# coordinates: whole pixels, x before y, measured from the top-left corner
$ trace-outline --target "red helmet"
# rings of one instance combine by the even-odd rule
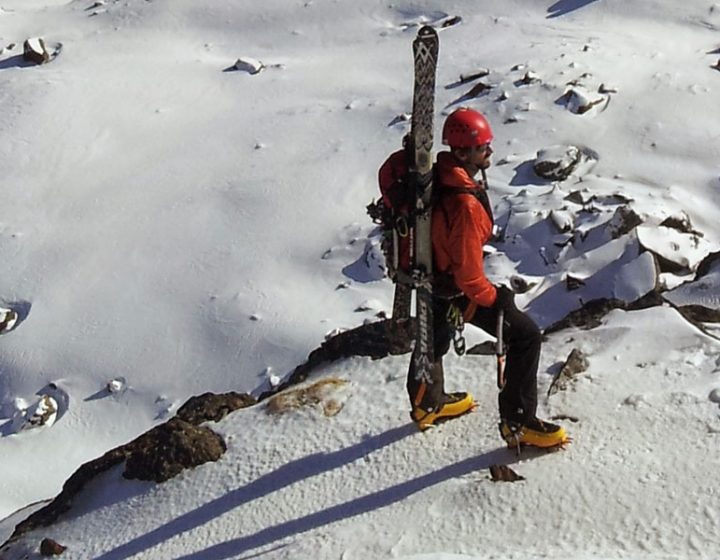
[[[450,114],[447,118],[444,124],[442,136],[442,143],[453,148],[459,148],[470,147],[479,145],[488,144],[493,141],[493,134],[490,125],[484,116],[479,112],[467,107],[462,107]]]

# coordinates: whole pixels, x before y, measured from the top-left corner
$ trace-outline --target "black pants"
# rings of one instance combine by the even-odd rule
[[[541,333],[531,318],[521,311],[514,307],[504,313],[503,338],[506,354],[505,374],[506,383],[498,398],[500,418],[519,421],[534,417],[537,409],[537,373],[541,348]],[[430,371],[430,383],[425,384],[416,379],[414,362],[411,358],[407,381],[407,389],[412,406],[418,406],[426,410],[438,409],[444,403],[444,375],[442,358],[449,350],[454,331],[446,316],[451,303],[449,300],[433,299],[433,326],[435,361]],[[498,310],[491,308],[479,307],[467,321],[495,337]],[[469,300],[464,297],[455,302],[463,312],[468,308]]]

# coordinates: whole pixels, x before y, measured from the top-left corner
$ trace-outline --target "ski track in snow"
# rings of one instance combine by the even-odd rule
[[[690,265],[720,247],[716,92],[720,4],[704,1],[642,3],[576,0],[538,2],[527,0],[398,4],[271,0],[261,3],[124,0],[0,0],[0,159],[5,209],[0,224],[0,257],[8,264],[0,280],[0,304],[18,311],[21,320],[0,339],[0,539],[59,490],[76,467],[167,419],[192,394],[238,390],[259,393],[300,363],[328,332],[354,326],[392,308],[392,293],[364,207],[376,195],[375,172],[385,156],[400,146],[410,108],[412,39],[421,24],[442,26],[437,86],[436,127],[459,102],[484,111],[494,126],[496,162],[489,175],[496,218],[507,236],[485,263],[493,281],[520,275],[535,285],[517,300],[545,327],[593,297],[637,296],[651,279],[633,232],[614,240],[607,233],[617,209],[625,204],[646,221],[645,242],[694,249]],[[574,441],[564,452],[516,456],[499,444],[492,358],[447,356],[447,388],[471,390],[480,403],[477,412],[420,435],[408,421],[404,381],[408,357],[345,360],[313,373],[350,380],[350,394],[338,416],[326,417],[316,408],[269,416],[262,405],[236,412],[212,427],[224,435],[229,449],[218,463],[204,465],[161,485],[125,481],[118,466],[90,483],[56,525],[30,532],[1,553],[3,560],[38,557],[39,540],[50,536],[68,547],[62,558],[122,559],[324,558],[425,560],[492,559],[715,559],[719,545],[718,471],[720,344],[665,306],[635,312],[613,311],[593,330],[565,329],[547,337],[540,370],[541,416],[562,416]],[[531,169],[538,150],[557,144],[580,145],[597,154],[597,163],[559,184],[539,179]],[[60,406],[53,425],[14,433],[13,417],[50,391]],[[575,347],[589,356],[590,367],[560,393],[544,397],[558,366]],[[50,64],[37,68],[21,61],[22,42],[37,35],[64,48]],[[583,114],[562,98],[573,81],[593,99],[604,84],[604,102]],[[661,219],[685,213],[701,237],[654,234]],[[507,463],[527,480],[511,484],[490,482],[487,470],[492,463]],[[468,96],[476,82],[458,85],[459,76],[487,67],[489,89]],[[677,291],[676,297],[706,297],[702,286],[717,286],[708,279]],[[573,220],[577,239],[568,244],[552,215]],[[264,66],[257,74],[225,71],[241,58]],[[596,198],[584,206],[565,200],[573,190]],[[565,289],[568,272],[586,281],[577,291]],[[467,326],[468,347],[489,337]],[[679,284],[692,277],[672,273],[663,280]]]

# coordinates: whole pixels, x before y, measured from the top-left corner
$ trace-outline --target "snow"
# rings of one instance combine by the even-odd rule
[[[0,161],[3,213],[0,223],[0,307],[18,311],[18,321],[0,340],[0,543],[28,514],[56,495],[77,467],[171,417],[190,396],[209,391],[263,392],[289,374],[328,334],[360,325],[392,310],[393,286],[384,276],[377,233],[364,208],[377,193],[376,170],[407,132],[412,80],[411,42],[420,24],[442,25],[435,124],[462,103],[485,112],[494,128],[495,165],[488,172],[493,204],[504,238],[485,262],[494,282],[526,281],[530,288],[516,300],[545,328],[592,299],[606,297],[631,302],[661,283],[672,288],[666,305],[633,311],[614,309],[593,329],[566,328],[546,336],[539,373],[542,416],[561,416],[574,441],[564,452],[516,456],[498,439],[493,357],[449,355],[445,364],[447,389],[470,390],[480,403],[477,412],[422,434],[409,423],[404,381],[408,357],[346,359],[313,372],[310,380],[343,379],[330,416],[320,404],[270,416],[264,403],[234,413],[212,426],[229,444],[225,456],[159,485],[124,480],[119,466],[95,479],[54,526],[30,532],[1,552],[3,560],[34,556],[47,535],[68,547],[62,558],[284,558],[515,559],[711,559],[720,548],[717,474],[720,470],[720,345],[717,324],[700,329],[682,318],[674,306],[698,303],[718,309],[718,265],[697,280],[692,273],[706,255],[720,250],[720,184],[716,69],[720,5],[711,1],[465,0],[399,2],[332,0],[199,3],[191,0],[0,0]],[[598,156],[563,182],[540,179],[531,169],[538,152],[553,146],[582,146]],[[554,373],[575,347],[589,357],[589,368],[564,390],[545,398]],[[44,394],[57,404],[53,423],[16,432],[13,416],[40,406]],[[22,63],[21,44],[35,36],[63,50],[42,67]],[[581,115],[568,110],[563,97],[571,82],[598,105]],[[493,463],[507,463],[526,479],[513,484],[491,482],[486,470]],[[651,251],[671,257],[689,271],[657,275]],[[659,226],[666,217],[685,215],[701,237]],[[490,72],[479,80],[493,87],[464,98],[477,83],[457,81],[483,67]],[[637,214],[642,224],[618,235],[619,216]],[[468,348],[488,336],[468,325]],[[583,284],[568,290],[568,274]]]

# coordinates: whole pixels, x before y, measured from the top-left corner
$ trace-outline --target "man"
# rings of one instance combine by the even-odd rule
[[[503,339],[507,349],[505,376],[506,382],[499,395],[500,428],[501,436],[510,446],[525,445],[552,447],[568,441],[563,427],[539,420],[536,416],[537,400],[537,374],[541,345],[541,333],[532,320],[515,306],[513,292],[504,286],[496,287],[486,278],[483,267],[483,246],[492,238],[493,216],[485,184],[473,178],[491,165],[493,133],[483,114],[468,108],[460,108],[447,117],[443,130],[443,142],[451,149],[438,154],[435,169],[434,193],[435,197],[432,218],[432,240],[434,268],[433,291],[434,342],[435,362],[431,368],[430,383],[424,383],[416,378],[412,359],[408,374],[407,389],[412,405],[411,416],[420,429],[425,429],[441,421],[457,417],[472,410],[476,406],[469,393],[445,393],[442,357],[448,351],[454,328],[448,319],[448,311],[455,307],[462,313],[464,320],[494,335],[499,311],[504,311]]]

